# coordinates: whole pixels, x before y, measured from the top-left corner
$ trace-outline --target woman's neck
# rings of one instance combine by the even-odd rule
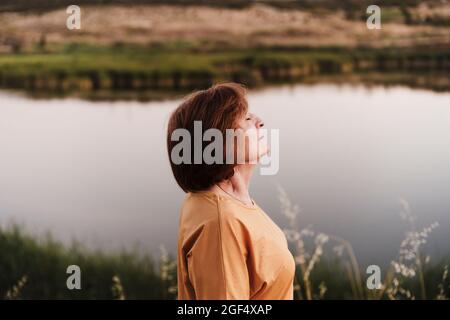
[[[234,168],[234,175],[230,179],[221,182],[211,188],[211,191],[221,194],[225,193],[234,197],[244,203],[250,205],[252,204],[252,200],[249,193],[249,187],[251,178],[253,171],[254,165],[239,165]]]

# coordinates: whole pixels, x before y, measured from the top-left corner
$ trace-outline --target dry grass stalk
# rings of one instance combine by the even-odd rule
[[[114,277],[113,275],[112,281],[113,283],[111,288],[114,301],[115,300],[125,300],[126,298],[123,286],[120,279],[116,274]]]
[[[379,290],[375,292],[366,289],[363,283],[360,267],[351,244],[347,241],[337,236],[321,233],[316,234],[309,225],[297,232],[296,220],[301,210],[297,205],[292,204],[285,190],[279,186],[278,189],[282,212],[289,222],[289,229],[284,230],[288,241],[294,244],[296,253],[295,260],[299,267],[300,278],[296,275],[294,288],[297,296],[303,299],[303,292],[306,299],[310,300],[314,297],[323,298],[327,290],[321,289],[319,295],[314,295],[310,279],[311,274],[323,253],[324,245],[330,240],[339,244],[332,249],[340,257],[346,256],[344,267],[348,277],[354,299],[380,299],[384,297],[391,299],[416,299],[415,293],[403,287],[404,280],[416,277],[420,288],[420,298],[426,299],[427,295],[425,283],[424,266],[429,260],[429,256],[423,259],[419,249],[426,241],[429,235],[439,224],[435,222],[419,231],[416,227],[416,217],[412,214],[409,203],[405,199],[400,199],[401,217],[408,222],[410,228],[400,246],[398,260],[391,261],[391,265]],[[441,284],[438,286],[439,292],[436,299],[447,299],[445,292],[445,286],[448,276],[448,266],[443,271]],[[316,246],[311,256],[306,249],[304,240],[308,237],[313,238]],[[320,285],[326,288],[325,282]]]
[[[28,280],[28,278],[25,274],[13,287],[6,292],[5,299],[8,300],[16,300],[20,298],[20,295],[24,287]]]

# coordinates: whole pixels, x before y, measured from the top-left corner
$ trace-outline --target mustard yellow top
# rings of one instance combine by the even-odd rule
[[[228,196],[221,196],[211,192],[188,193],[183,204],[179,224],[177,261],[178,293],[178,299],[182,300],[201,299],[242,299],[249,300],[284,299],[288,300],[293,299],[293,281],[295,269],[295,263],[292,255],[288,249],[287,242],[284,233],[280,229],[261,208],[255,204],[251,205],[246,205]]]

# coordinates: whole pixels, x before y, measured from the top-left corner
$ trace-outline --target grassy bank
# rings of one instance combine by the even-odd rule
[[[314,76],[364,74],[371,72],[386,74],[393,73],[405,73],[415,77],[414,73],[431,74],[447,74],[450,69],[450,51],[441,49],[432,51],[423,49],[407,50],[382,50],[370,49],[348,50],[340,48],[325,48],[319,49],[303,48],[237,49],[201,51],[181,43],[168,47],[147,47],[135,45],[122,45],[98,47],[90,45],[73,44],[51,50],[9,55],[0,55],[0,87],[25,90],[30,93],[44,95],[59,95],[82,94],[112,99],[117,94],[147,97],[157,96],[166,93],[173,94],[206,87],[217,81],[232,81],[241,82],[251,87],[280,83],[306,82]]]
[[[136,250],[113,253],[89,250],[78,244],[68,247],[48,237],[40,237],[32,236],[17,226],[0,228],[0,298],[28,299],[176,299],[176,265],[174,259],[165,254],[155,259]],[[295,299],[301,299],[381,299],[389,298],[379,290],[368,290],[363,288],[358,292],[349,273],[348,264],[345,255],[337,256],[326,249],[319,260],[314,250],[307,260],[308,267],[315,258],[308,280],[303,276],[301,263],[298,265],[295,286]],[[427,299],[448,298],[449,280],[442,277],[446,262],[443,260],[427,264],[424,268],[425,287]],[[66,286],[67,275],[66,270],[68,266],[75,264],[81,268],[81,290],[68,290]],[[401,285],[413,293],[420,292],[419,282],[413,278],[400,279]],[[310,296],[306,295],[306,290],[310,290]],[[360,271],[365,278],[364,270]],[[416,298],[421,298],[419,294]]]
[[[450,65],[450,39],[447,24],[450,5],[433,1],[389,1],[382,4],[382,29],[370,30],[366,25],[368,1],[262,1],[238,0],[229,2],[196,0],[188,1],[142,0],[126,1],[82,1],[82,26],[80,30],[67,30],[65,23],[67,16],[64,7],[68,2],[64,0],[42,0],[31,4],[27,1],[7,1],[2,12],[0,8],[0,88],[21,89],[37,97],[76,95],[92,99],[130,98],[143,100],[178,95],[194,89],[203,88],[214,82],[228,80],[241,82],[253,87],[283,83],[308,82],[319,77],[342,76],[342,82],[350,75],[364,75],[371,73],[386,74],[384,81],[389,84],[401,77],[401,84],[408,83],[436,90],[450,90],[448,72]],[[428,76],[424,83],[422,74],[439,74],[440,81]]]
[[[88,250],[79,244],[67,247],[49,237],[33,237],[16,226],[0,229],[0,298],[4,298],[14,292],[14,287],[20,287],[20,279],[25,282],[14,297],[21,299],[108,299],[118,298],[117,291],[123,292],[127,299],[167,299],[175,297],[169,290],[172,283],[170,275],[166,274],[161,262],[137,251],[125,251],[120,253],[112,254],[99,251]],[[67,290],[66,281],[69,275],[65,271],[69,265],[78,265],[81,269],[81,290]]]

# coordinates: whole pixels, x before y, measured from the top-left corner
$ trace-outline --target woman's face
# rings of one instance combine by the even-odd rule
[[[245,137],[245,148],[238,148],[238,152],[243,152],[240,150],[244,149],[245,155],[245,163],[257,163],[262,156],[266,155],[269,151],[266,134],[267,134],[266,130],[261,130],[264,125],[263,121],[258,117],[251,113],[246,113],[238,122],[238,128],[242,130]]]

